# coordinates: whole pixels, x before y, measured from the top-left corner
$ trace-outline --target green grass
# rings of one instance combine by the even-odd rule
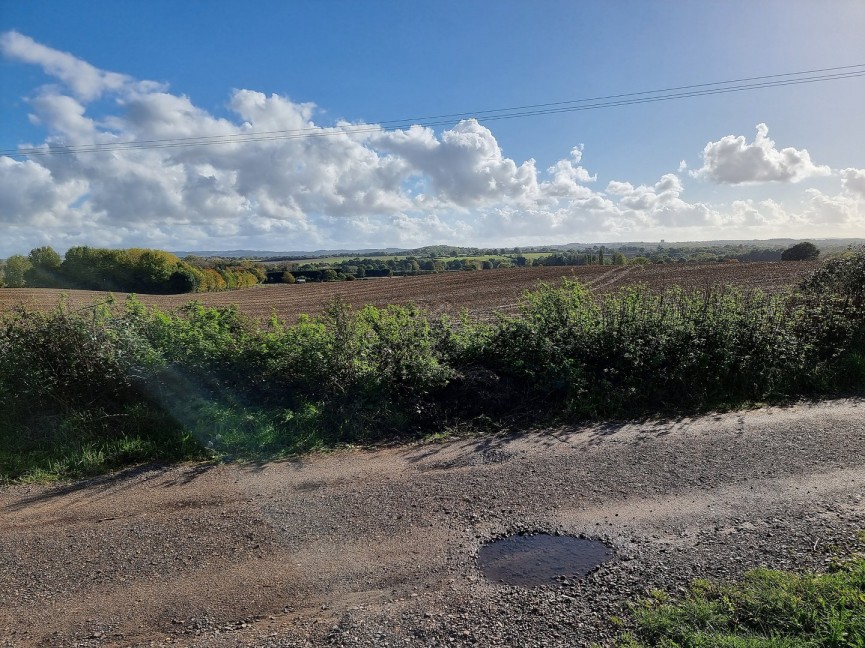
[[[110,471],[133,465],[159,461],[172,463],[187,460],[201,460],[209,457],[192,436],[182,434],[156,438],[151,433],[82,442],[71,439],[44,444],[41,448],[18,451],[5,448],[0,451],[0,484],[9,482],[26,483],[42,483],[65,479],[78,479],[103,474]]]
[[[703,580],[695,581],[685,598],[671,603],[663,593],[658,593],[636,606],[634,631],[623,636],[617,644],[622,648],[780,648],[805,647],[865,647],[865,558],[858,556],[823,574],[776,571],[762,568],[751,571],[740,581],[731,583],[714,583]]]

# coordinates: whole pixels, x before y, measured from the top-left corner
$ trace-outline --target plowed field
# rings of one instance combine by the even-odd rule
[[[701,289],[710,285],[729,284],[746,288],[758,288],[768,292],[777,292],[796,284],[817,265],[809,262],[767,262],[763,263],[700,264],[680,264],[612,267],[608,266],[552,267],[466,272],[451,272],[424,276],[371,279],[349,282],[264,285],[242,290],[192,295],[139,295],[143,302],[171,310],[195,299],[212,306],[235,305],[253,317],[266,318],[273,312],[285,320],[294,321],[301,313],[319,313],[331,299],[338,296],[355,306],[415,303],[433,313],[459,313],[463,308],[478,316],[488,316],[495,312],[512,312],[524,290],[535,288],[540,282],[557,283],[562,276],[577,279],[596,292],[610,292],[623,286],[642,283],[657,291],[674,285],[690,289]],[[0,310],[22,303],[44,309],[55,307],[64,293],[73,307],[82,307],[107,298],[108,292],[26,289],[0,289]],[[126,295],[119,293],[114,296],[122,300]]]

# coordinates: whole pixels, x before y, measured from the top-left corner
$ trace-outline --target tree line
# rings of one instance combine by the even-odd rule
[[[204,292],[247,287],[265,281],[266,274],[262,266],[246,262],[212,262],[192,257],[183,260],[166,251],[140,248],[110,249],[79,246],[70,248],[63,257],[49,246],[35,248],[27,255],[13,255],[4,262],[1,286],[15,288],[27,287],[38,288],[54,288],[165,294]]]
[[[470,271],[517,267],[648,264],[647,263],[804,260],[817,258],[820,252],[811,242],[802,242],[787,249],[734,245],[712,246],[666,246],[660,243],[656,249],[624,245],[617,248],[593,247],[558,250],[533,259],[526,258],[517,247],[512,251],[490,249],[498,256],[449,258],[414,256],[387,259],[371,257],[300,263],[287,262],[262,264],[251,261],[226,258],[186,256],[183,260],[166,251],[138,248],[116,250],[83,246],[71,247],[63,257],[49,246],[35,248],[27,255],[14,255],[0,265],[0,287],[60,288],[165,294],[205,292],[247,287],[260,283],[293,283],[300,279],[307,281],[336,281],[457,271]],[[437,245],[430,253],[455,250]]]

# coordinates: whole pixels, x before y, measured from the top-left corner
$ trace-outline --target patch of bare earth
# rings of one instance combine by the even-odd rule
[[[694,577],[732,578],[757,565],[791,569],[818,569],[854,548],[858,530],[865,528],[865,400],[842,400],[675,420],[538,431],[514,437],[493,437],[370,451],[349,450],[260,465],[145,467],[101,479],[55,487],[19,486],[0,488],[0,646],[471,646],[573,646],[609,642],[616,631],[612,616],[627,616],[625,604],[654,586],[678,592]],[[582,580],[569,579],[558,586],[523,588],[485,581],[475,558],[482,542],[520,530],[581,534],[608,542],[615,557]]]
[[[264,285],[246,289],[214,293],[170,295],[139,295],[141,301],[168,310],[175,309],[194,299],[211,306],[237,305],[242,311],[256,318],[268,318],[273,313],[292,323],[302,313],[314,314],[320,312],[336,296],[358,307],[368,304],[379,306],[414,303],[434,313],[458,314],[463,309],[483,317],[496,312],[513,312],[524,290],[535,289],[540,282],[557,283],[563,277],[579,280],[597,292],[610,292],[623,286],[643,283],[656,290],[678,285],[688,289],[702,289],[711,285],[729,284],[749,289],[756,288],[769,292],[777,292],[798,284],[816,265],[810,262],[780,263],[697,264],[677,264],[638,266],[605,266],[549,267],[442,273],[433,275],[371,279],[348,282]],[[108,298],[109,293],[90,291],[65,291],[49,289],[0,289],[0,310],[24,303],[43,309],[55,308],[63,294],[72,308],[81,308]],[[126,295],[119,293],[113,296],[121,301]]]

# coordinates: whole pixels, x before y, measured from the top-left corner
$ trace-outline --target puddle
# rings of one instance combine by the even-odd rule
[[[613,551],[603,542],[567,536],[539,535],[515,535],[481,546],[478,557],[480,569],[489,580],[513,585],[530,586],[556,584],[561,577],[581,578],[612,557]]]

